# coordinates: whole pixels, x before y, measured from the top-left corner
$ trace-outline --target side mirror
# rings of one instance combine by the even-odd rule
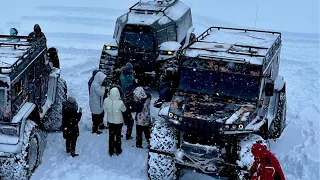
[[[272,81],[268,81],[267,83],[266,81],[265,91],[265,95],[268,96],[273,96],[274,92],[274,82]]]

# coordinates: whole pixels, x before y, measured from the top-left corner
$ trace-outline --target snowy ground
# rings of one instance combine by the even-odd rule
[[[98,67],[99,59],[103,44],[109,41],[112,36],[115,19],[136,1],[128,0],[117,2],[108,2],[100,0],[84,1],[79,2],[74,0],[69,1],[59,0],[48,2],[31,0],[27,2],[23,1],[19,5],[2,10],[0,18],[0,34],[8,33],[10,27],[15,27],[19,30],[19,34],[28,34],[36,23],[40,24],[48,39],[48,46],[58,47],[62,70],[62,76],[68,82],[69,95],[75,96],[84,113],[80,126],[80,136],[78,140],[77,152],[81,155],[76,158],[69,157],[64,151],[64,140],[61,133],[49,134],[47,148],[44,153],[43,161],[34,174],[31,180],[64,179],[98,179],[116,179],[120,180],[135,179],[147,179],[147,150],[134,148],[135,140],[123,141],[123,153],[119,156],[108,157],[108,138],[106,129],[100,136],[91,134],[91,123],[88,105],[88,93],[87,82],[93,70]],[[320,83],[319,34],[295,33],[289,33],[289,29],[284,29],[280,74],[285,77],[287,84],[288,109],[287,116],[288,125],[282,137],[276,142],[271,142],[271,148],[280,161],[286,176],[290,180],[305,180],[320,179],[319,167],[320,163],[319,147],[320,111]],[[232,22],[224,22],[225,18],[211,18],[200,13],[201,9],[194,8],[194,22],[197,34],[212,25],[222,25],[229,26],[233,24],[247,26],[252,26],[252,23]],[[186,179],[201,179],[198,177],[189,175]],[[198,1],[185,0],[194,6]],[[157,112],[154,108],[152,112],[155,117]],[[110,8],[109,3],[116,7]],[[270,21],[269,27],[273,25]],[[10,18],[5,13],[10,14]],[[101,7],[99,2],[103,4]]]

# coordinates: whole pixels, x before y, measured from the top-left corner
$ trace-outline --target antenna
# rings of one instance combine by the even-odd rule
[[[256,14],[255,20],[255,24],[254,29],[256,29],[256,25],[258,16],[259,4],[259,0],[257,0]]]

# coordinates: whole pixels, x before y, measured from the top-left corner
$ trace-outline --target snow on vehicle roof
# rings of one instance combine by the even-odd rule
[[[29,42],[25,41],[18,42],[14,40],[6,40],[0,39],[0,68],[6,68],[10,67],[15,63],[16,63],[19,58],[23,56],[30,47],[31,45],[30,46]]]
[[[127,13],[127,23],[130,24],[134,24],[149,25],[153,24],[158,21],[158,24],[161,25],[169,23],[173,20],[176,21],[178,20],[191,8],[180,1],[177,1],[173,0],[169,2],[163,2],[163,4],[159,4],[155,1],[150,1],[146,0],[148,1],[141,1],[136,4],[132,7],[131,6],[130,11],[131,12]],[[125,17],[122,17],[122,21],[123,21]]]
[[[248,62],[253,64],[262,65],[264,58],[267,54],[269,50],[275,42],[280,35],[280,33],[272,33],[259,31],[249,31],[237,29],[217,28],[213,28],[210,30],[208,30],[208,34],[202,36],[195,42],[189,46],[186,50],[186,56],[195,57],[201,56],[214,57],[225,57],[231,59],[236,59],[242,61]]]

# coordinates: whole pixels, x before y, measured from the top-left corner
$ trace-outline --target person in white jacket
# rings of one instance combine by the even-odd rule
[[[104,118],[108,118],[106,119],[109,124],[109,154],[111,157],[114,153],[114,150],[117,155],[118,155],[122,153],[121,142],[121,132],[124,120],[123,118],[123,114],[122,113],[126,111],[125,103],[121,100],[120,93],[117,87],[113,87],[110,91],[108,96],[104,101],[103,109],[104,109],[105,114]]]
[[[93,120],[92,133],[94,133],[101,134],[102,132],[98,130],[99,125],[103,124],[103,115],[104,117],[103,108],[103,99],[105,92],[106,87],[102,86],[102,83],[106,77],[106,76],[103,72],[99,71],[94,77],[93,81],[90,88],[89,98],[89,102],[90,110],[92,114],[92,122]]]

